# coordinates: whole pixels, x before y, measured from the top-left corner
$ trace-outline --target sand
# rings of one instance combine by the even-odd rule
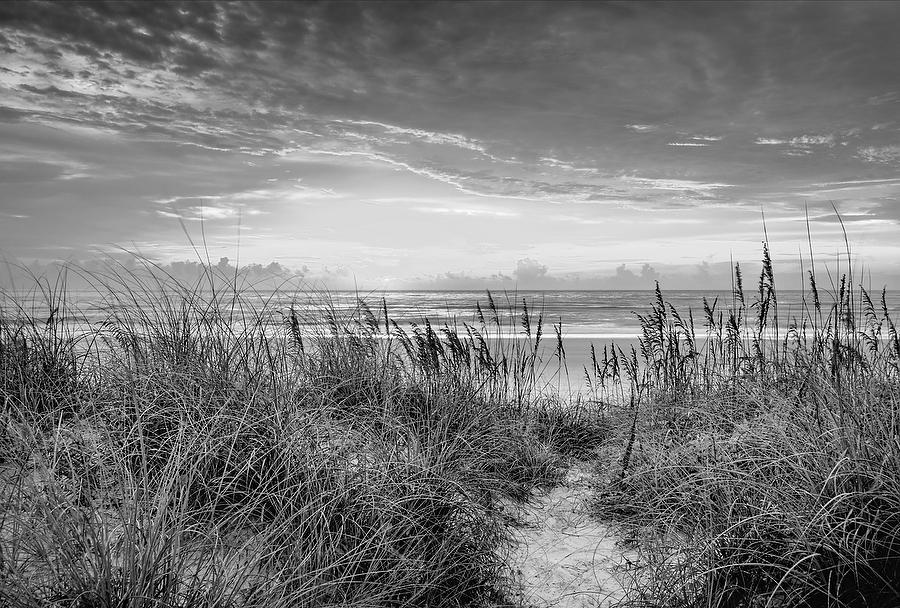
[[[569,470],[562,485],[537,496],[528,504],[510,507],[513,515],[523,523],[518,532],[518,542],[512,551],[511,564],[519,578],[519,599],[526,605],[541,607],[575,608],[608,606],[623,597],[622,587],[617,577],[616,569],[625,559],[635,557],[617,545],[617,539],[611,528],[589,517],[586,502],[589,496],[590,476],[584,468],[576,466]]]

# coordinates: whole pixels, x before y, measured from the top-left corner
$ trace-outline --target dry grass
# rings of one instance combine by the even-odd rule
[[[396,328],[390,341],[378,335],[389,322],[387,309],[379,317],[363,304],[350,314],[339,314],[323,299],[317,326],[302,323],[293,309],[284,310],[228,278],[210,275],[207,284],[184,286],[148,264],[145,273],[118,272],[92,276],[110,314],[102,323],[80,328],[64,320],[78,313],[67,305],[64,281],[51,286],[38,280],[36,297],[7,298],[0,338],[0,467],[0,604],[19,606],[470,606],[503,604],[510,572],[502,557],[511,537],[508,522],[497,509],[499,499],[528,496],[530,488],[558,477],[560,459],[539,436],[528,396],[535,373],[521,362],[526,356],[489,337],[488,323],[461,336],[447,328],[441,340],[430,326],[409,336]],[[45,316],[21,304],[37,300],[51,313]]]
[[[702,315],[674,309],[658,289],[650,312],[642,316],[639,349],[599,351],[585,377],[599,401],[560,402],[543,394],[541,380],[566,363],[560,325],[546,349],[542,315],[512,301],[499,306],[490,295],[470,323],[420,324],[403,331],[382,301],[341,312],[324,297],[311,319],[276,296],[264,297],[235,278],[210,274],[194,285],[182,285],[147,262],[143,271],[90,275],[109,312],[99,325],[72,324],[78,312],[68,299],[63,277],[52,285],[38,279],[34,293],[4,298],[0,336],[0,603],[16,606],[495,606],[510,602],[511,572],[504,558],[512,537],[502,500],[526,500],[535,487],[557,481],[566,458],[596,459],[595,512],[618,523],[641,555],[622,605],[656,607],[859,607],[900,605],[900,343],[885,297],[872,297],[847,275],[822,294],[813,274],[800,311],[780,310],[773,266],[766,250],[755,293],[747,296],[738,267],[730,303],[705,302]]]
[[[883,294],[879,305],[846,275],[834,286],[832,303],[824,305],[813,275],[803,308],[786,326],[778,324],[779,309],[771,262],[766,249],[756,296],[745,299],[740,268],[736,268],[733,301],[724,311],[706,302],[702,330],[696,333],[693,314],[680,315],[659,292],[651,313],[642,317],[641,364],[615,376],[615,364],[598,362],[593,379],[599,384],[624,385],[631,401],[618,412],[619,441],[607,444],[601,468],[607,481],[598,487],[595,505],[598,515],[620,522],[644,553],[644,562],[633,570],[634,580],[626,606],[687,606],[746,607],[765,606],[854,607],[900,605],[900,343]]]

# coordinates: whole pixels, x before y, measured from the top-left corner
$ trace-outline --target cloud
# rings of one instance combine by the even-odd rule
[[[829,134],[825,135],[803,135],[791,138],[788,143],[794,146],[806,146],[821,145],[829,147],[833,147],[835,144],[835,138],[833,134]]]
[[[166,207],[162,209],[157,209],[156,213],[162,217],[182,219],[192,221],[210,221],[225,220],[234,221],[242,217],[251,217],[267,213],[263,210],[245,205],[219,202],[222,197],[213,198],[216,202],[212,203],[193,197],[179,197],[166,203]]]
[[[874,96],[868,98],[868,103],[872,105],[879,105],[900,102],[900,91],[893,91]]]
[[[868,146],[859,148],[856,154],[857,158],[869,163],[886,164],[895,164],[900,162],[900,145],[892,145],[888,146]]]
[[[786,138],[758,137],[754,140],[754,144],[765,146],[779,146],[779,152],[780,156],[797,157],[808,157],[818,152],[823,148],[834,149],[838,142],[835,134],[802,134]],[[850,129],[844,133],[848,136],[854,136],[858,134],[858,130]],[[846,140],[842,145],[847,145]]]
[[[771,3],[643,5],[526,3],[513,10],[502,3],[18,3],[0,5],[3,30],[0,45],[10,49],[1,68],[0,149],[19,153],[1,168],[6,212],[31,216],[13,228],[0,227],[0,242],[30,251],[49,242],[79,250],[110,238],[175,245],[179,227],[166,213],[196,220],[200,198],[207,194],[218,229],[235,220],[239,209],[256,210],[252,239],[293,245],[286,233],[303,231],[303,237],[352,231],[359,247],[412,238],[389,224],[434,222],[463,231],[509,217],[539,243],[561,241],[553,217],[566,217],[565,229],[595,243],[616,235],[629,213],[652,210],[659,227],[694,217],[708,233],[721,230],[706,217],[726,207],[737,215],[760,204],[795,211],[805,196],[822,197],[820,184],[868,179],[874,183],[841,187],[879,218],[886,218],[893,191],[873,184],[894,177],[897,162],[895,82],[900,82],[900,44],[893,30],[900,8],[890,3],[808,5]],[[506,255],[496,266],[510,269],[523,254],[509,235],[461,234],[442,256],[461,251],[467,241],[489,241]],[[399,205],[379,217],[366,206],[375,198],[419,196],[422,202]],[[566,253],[537,256],[556,269]]]
[[[884,179],[874,179],[852,180],[811,184],[817,188],[834,189],[855,189],[863,187],[876,186],[885,186],[900,185],[900,178],[888,178]]]
[[[638,133],[651,133],[656,131],[660,128],[658,125],[646,124],[628,124],[624,126],[628,129]]]
[[[649,289],[653,287],[656,281],[661,279],[660,273],[655,270],[652,265],[646,263],[642,265],[639,275],[635,273],[624,264],[617,267],[612,282],[616,285],[618,289]]]
[[[804,134],[802,135],[786,138],[757,137],[754,142],[756,145],[787,145],[800,148],[808,148],[811,146],[818,146],[835,147],[835,136],[832,134]]]
[[[435,132],[422,129],[409,128],[372,121],[346,120],[336,120],[340,124],[348,124],[358,126],[376,126],[382,128],[384,133],[388,135],[395,135],[406,136],[411,139],[438,145],[450,145],[487,155],[487,151],[484,145],[476,140],[459,134]]]
[[[16,213],[12,213],[4,211],[0,211],[0,216],[12,219],[26,219],[30,217],[29,215]]]
[[[515,270],[512,272],[516,279],[524,284],[530,284],[541,281],[547,277],[548,271],[548,267],[535,260],[529,258],[525,258],[517,261]]]
[[[667,288],[692,288],[698,286],[698,280],[704,280],[706,285],[716,285],[719,289],[727,286],[730,274],[728,263],[715,265],[716,272],[710,272],[711,265],[670,267],[671,274],[660,273],[652,264],[643,263],[636,273],[624,263],[615,268],[614,272],[602,274],[585,272],[553,274],[545,264],[531,258],[524,258],[517,261],[515,269],[510,273],[500,271],[492,274],[480,275],[462,271],[449,271],[440,274],[420,277],[400,283],[399,288],[422,289],[472,290],[488,289],[495,290],[547,289],[566,290],[644,290],[653,289],[657,281]]]
[[[507,218],[520,216],[518,213],[504,210],[477,208],[459,208],[437,207],[428,207],[419,206],[410,208],[414,212],[433,214],[456,215],[474,217],[486,217]]]
[[[49,180],[60,179],[66,175],[66,168],[60,164],[49,162],[42,162],[34,160],[3,160],[0,170],[0,183],[37,183]]]
[[[66,281],[68,289],[92,291],[97,289],[96,276],[113,274],[124,281],[147,281],[152,276],[166,284],[173,280],[194,288],[205,289],[209,284],[210,279],[230,284],[236,279],[238,288],[257,290],[264,289],[284,289],[298,286],[301,279],[311,274],[308,267],[291,268],[276,261],[235,265],[235,261],[223,256],[216,262],[214,257],[208,260],[185,259],[166,262],[153,255],[114,251],[103,257],[71,258],[65,261],[55,260],[47,263],[35,262],[7,264],[0,276],[0,287],[29,285],[37,277],[53,278],[68,269]],[[150,243],[141,248],[151,253],[154,249],[154,244]]]
[[[551,157],[541,157],[537,160],[543,164],[557,169],[561,169],[565,171],[586,174],[596,174],[598,173],[597,169],[588,167],[578,167],[570,163]]]
[[[714,192],[724,188],[731,188],[732,184],[709,182],[704,182],[692,180],[677,179],[628,177],[624,179],[630,183],[653,190],[678,191],[690,193],[702,193],[706,194]]]

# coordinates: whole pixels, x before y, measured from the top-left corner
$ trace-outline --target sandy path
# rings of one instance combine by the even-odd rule
[[[577,466],[569,470],[563,483],[552,490],[534,498],[529,505],[519,505],[509,508],[524,524],[517,533],[519,540],[511,555],[511,564],[520,576],[519,598],[524,604],[540,607],[575,608],[608,606],[622,597],[622,588],[612,571],[627,553],[616,545],[616,538],[609,527],[588,517],[585,500],[589,497],[589,475]]]

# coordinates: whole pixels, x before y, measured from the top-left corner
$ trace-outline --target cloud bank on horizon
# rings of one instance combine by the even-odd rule
[[[679,276],[695,287],[728,275],[707,270],[759,256],[763,213],[775,258],[795,259],[806,251],[807,222],[823,261],[844,248],[837,208],[852,240],[854,260],[880,280],[897,282],[900,251],[900,37],[900,3],[456,3],[6,2],[0,8],[0,252],[22,260],[81,259],[123,246],[164,262],[192,257],[189,238],[204,238],[211,255],[265,264],[273,260],[345,283],[376,287],[643,285],[660,276]]]

